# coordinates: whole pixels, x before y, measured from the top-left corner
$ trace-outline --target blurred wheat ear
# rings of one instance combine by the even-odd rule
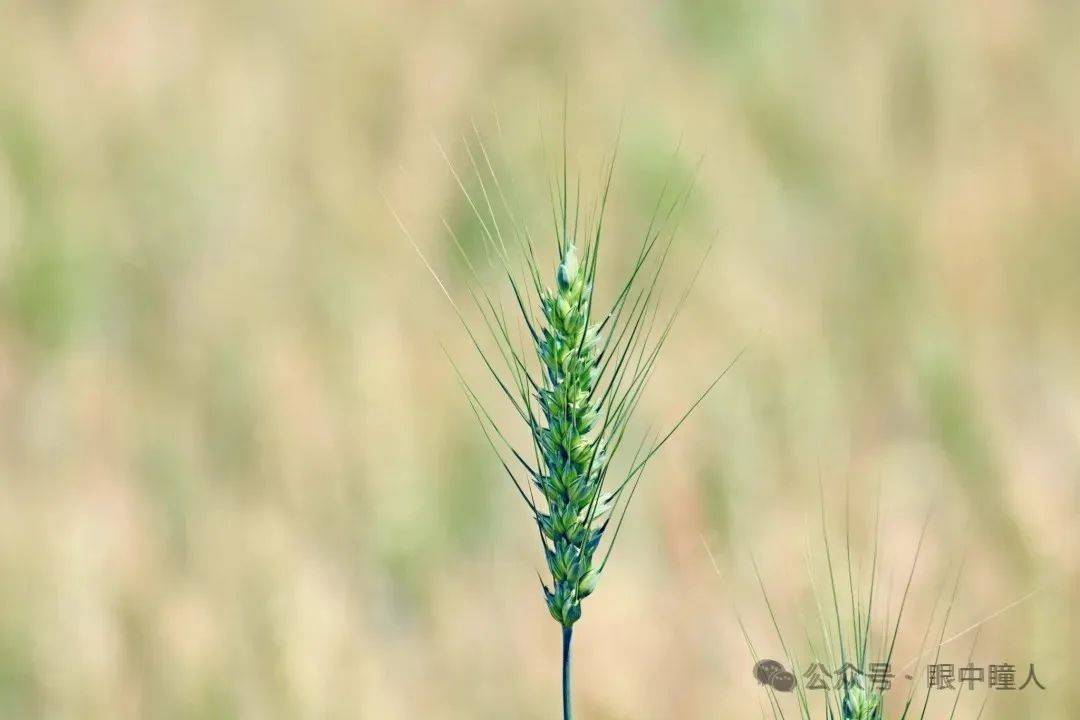
[[[666,434],[642,439],[629,462],[620,462],[621,471],[613,470],[634,413],[672,327],[701,268],[700,264],[666,321],[657,324],[658,287],[693,180],[676,193],[663,186],[631,268],[603,312],[596,309],[597,276],[604,236],[604,221],[619,141],[605,166],[605,177],[586,219],[582,219],[581,184],[578,179],[571,208],[564,133],[561,176],[551,184],[553,271],[541,272],[537,244],[527,223],[518,221],[475,125],[473,142],[466,138],[463,145],[476,182],[471,192],[440,146],[440,150],[475,217],[488,259],[504,279],[518,319],[518,333],[513,332],[503,305],[486,290],[453,228],[443,221],[469,272],[468,293],[483,330],[473,327],[425,258],[424,262],[448,297],[480,359],[528,435],[530,447],[517,448],[454,363],[454,368],[487,440],[528,511],[546,557],[549,578],[540,582],[549,613],[561,625],[563,645],[563,716],[570,719],[570,655],[573,626],[582,616],[582,602],[595,590],[613,550],[629,506],[649,462],[734,363],[720,373]]]
[[[824,491],[821,500],[822,537],[825,560],[824,577],[831,600],[831,609],[821,601],[811,558],[806,558],[820,626],[817,643],[806,628],[806,655],[798,656],[785,638],[756,562],[753,566],[767,611],[793,677],[809,677],[817,666],[832,674],[838,668],[841,677],[821,690],[824,712],[815,715],[806,686],[794,684],[799,717],[803,720],[887,720],[924,720],[928,717],[930,694],[928,686],[921,698],[916,697],[919,683],[912,681],[898,709],[887,711],[886,696],[895,678],[916,677],[923,659],[931,652],[935,653],[934,664],[938,662],[962,575],[963,562],[957,572],[951,596],[945,608],[937,644],[928,649],[926,645],[936,621],[936,609],[928,620],[917,657],[899,668],[893,665],[897,640],[925,537],[929,515],[919,536],[911,566],[895,618],[890,620],[891,608],[886,607],[880,629],[874,628],[873,621],[880,608],[878,568],[881,502],[879,493],[875,522],[873,553],[868,584],[861,585],[852,565],[850,490],[847,501],[844,557],[847,571],[835,566],[827,527]],[[785,718],[779,696],[770,683],[764,683],[773,718]],[[738,622],[755,663],[759,662],[758,654],[741,618]],[[961,696],[958,687],[948,715],[933,715],[953,719]],[[935,607],[939,605],[944,589],[942,584]],[[846,573],[847,593],[842,592]],[[979,718],[987,705],[984,699]]]

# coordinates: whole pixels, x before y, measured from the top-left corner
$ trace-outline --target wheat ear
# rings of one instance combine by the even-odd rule
[[[658,285],[693,179],[681,191],[669,194],[665,183],[631,270],[605,313],[596,311],[594,293],[603,235],[604,215],[616,161],[613,152],[589,221],[581,218],[580,179],[571,209],[564,142],[562,177],[552,187],[552,215],[557,256],[553,287],[542,282],[531,231],[510,205],[487,150],[474,126],[475,141],[463,144],[478,185],[470,192],[442,149],[450,170],[476,217],[489,260],[505,278],[529,343],[516,341],[502,306],[485,290],[472,263],[450,225],[445,226],[470,271],[469,296],[498,352],[484,351],[479,337],[436,275],[491,377],[528,430],[532,448],[516,448],[455,364],[455,369],[485,436],[530,513],[538,531],[550,578],[540,582],[549,613],[561,625],[563,652],[563,717],[571,720],[570,663],[573,627],[582,615],[582,601],[593,593],[614,547],[627,510],[649,462],[735,362],[721,372],[666,434],[641,443],[624,470],[612,475],[613,461],[624,442],[629,424],[673,324],[701,267],[697,269],[667,320],[657,324]]]

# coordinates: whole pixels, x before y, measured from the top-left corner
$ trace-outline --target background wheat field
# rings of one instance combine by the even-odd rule
[[[442,219],[481,260],[480,228],[449,170],[469,168],[463,138],[483,140],[533,232],[549,237],[548,183],[557,167],[566,98],[570,171],[591,198],[621,121],[622,131],[598,293],[611,293],[637,247],[665,177],[685,183],[700,166],[664,287],[669,306],[712,239],[716,239],[634,422],[638,432],[669,425],[741,348],[747,353],[657,459],[640,490],[608,572],[578,625],[575,666],[578,713],[589,720],[759,718],[762,699],[734,613],[739,610],[760,653],[780,655],[748,560],[755,558],[788,635],[800,642],[820,548],[819,481],[836,549],[850,492],[854,562],[865,569],[878,488],[882,488],[882,591],[895,611],[924,515],[932,515],[896,655],[911,656],[962,556],[967,561],[951,626],[957,633],[1015,603],[980,627],[975,663],[1035,664],[1046,691],[993,692],[984,719],[1080,717],[1080,217],[1080,5],[1053,1],[641,0],[565,4],[532,2],[8,0],[0,4],[0,718],[555,718],[560,640],[534,576],[543,563],[528,517],[489,451],[440,345],[493,403],[497,397],[447,302],[394,221],[392,206],[458,302],[466,301],[465,275]],[[942,649],[951,662],[965,663],[974,631]],[[984,692],[962,697],[957,716],[974,718]],[[934,698],[931,710],[946,718],[951,699]]]

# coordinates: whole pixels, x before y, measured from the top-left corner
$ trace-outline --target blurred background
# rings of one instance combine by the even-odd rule
[[[464,138],[482,138],[525,223],[546,242],[550,232],[547,185],[557,168],[566,93],[570,166],[592,198],[622,118],[623,127],[598,293],[609,300],[639,242],[665,177],[684,184],[701,166],[670,265],[663,303],[670,308],[711,238],[716,240],[639,410],[634,432],[668,426],[741,348],[747,352],[655,462],[632,507],[620,545],[575,634],[577,713],[589,719],[760,717],[760,694],[735,609],[762,655],[781,656],[749,560],[754,557],[790,642],[802,646],[822,554],[820,480],[834,552],[842,547],[849,493],[854,563],[866,573],[879,487],[882,495],[880,596],[894,620],[924,516],[933,510],[905,613],[897,658],[910,658],[966,555],[948,636],[1008,607],[979,630],[975,664],[1035,664],[1046,691],[994,692],[983,718],[1078,717],[1080,555],[1080,6],[1027,0],[916,2],[692,0],[577,3],[277,2],[6,1],[0,7],[0,718],[555,718],[557,711],[559,637],[535,579],[543,560],[525,512],[485,444],[440,344],[495,407],[499,398],[444,297],[393,219],[392,206],[459,304],[467,304],[467,276],[442,223],[445,218],[473,257],[484,257],[479,227],[439,148],[472,188]],[[943,662],[966,663],[974,632],[943,648]],[[961,700],[959,717],[975,717],[984,693]],[[946,693],[930,706],[945,718],[953,698]],[[482,268],[481,283],[498,289],[499,273]]]

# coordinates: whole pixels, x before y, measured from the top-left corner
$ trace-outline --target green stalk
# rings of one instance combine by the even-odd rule
[[[564,626],[562,630],[563,643],[562,668],[562,692],[563,714],[564,720],[571,720],[572,716],[571,699],[571,654],[572,626]]]

